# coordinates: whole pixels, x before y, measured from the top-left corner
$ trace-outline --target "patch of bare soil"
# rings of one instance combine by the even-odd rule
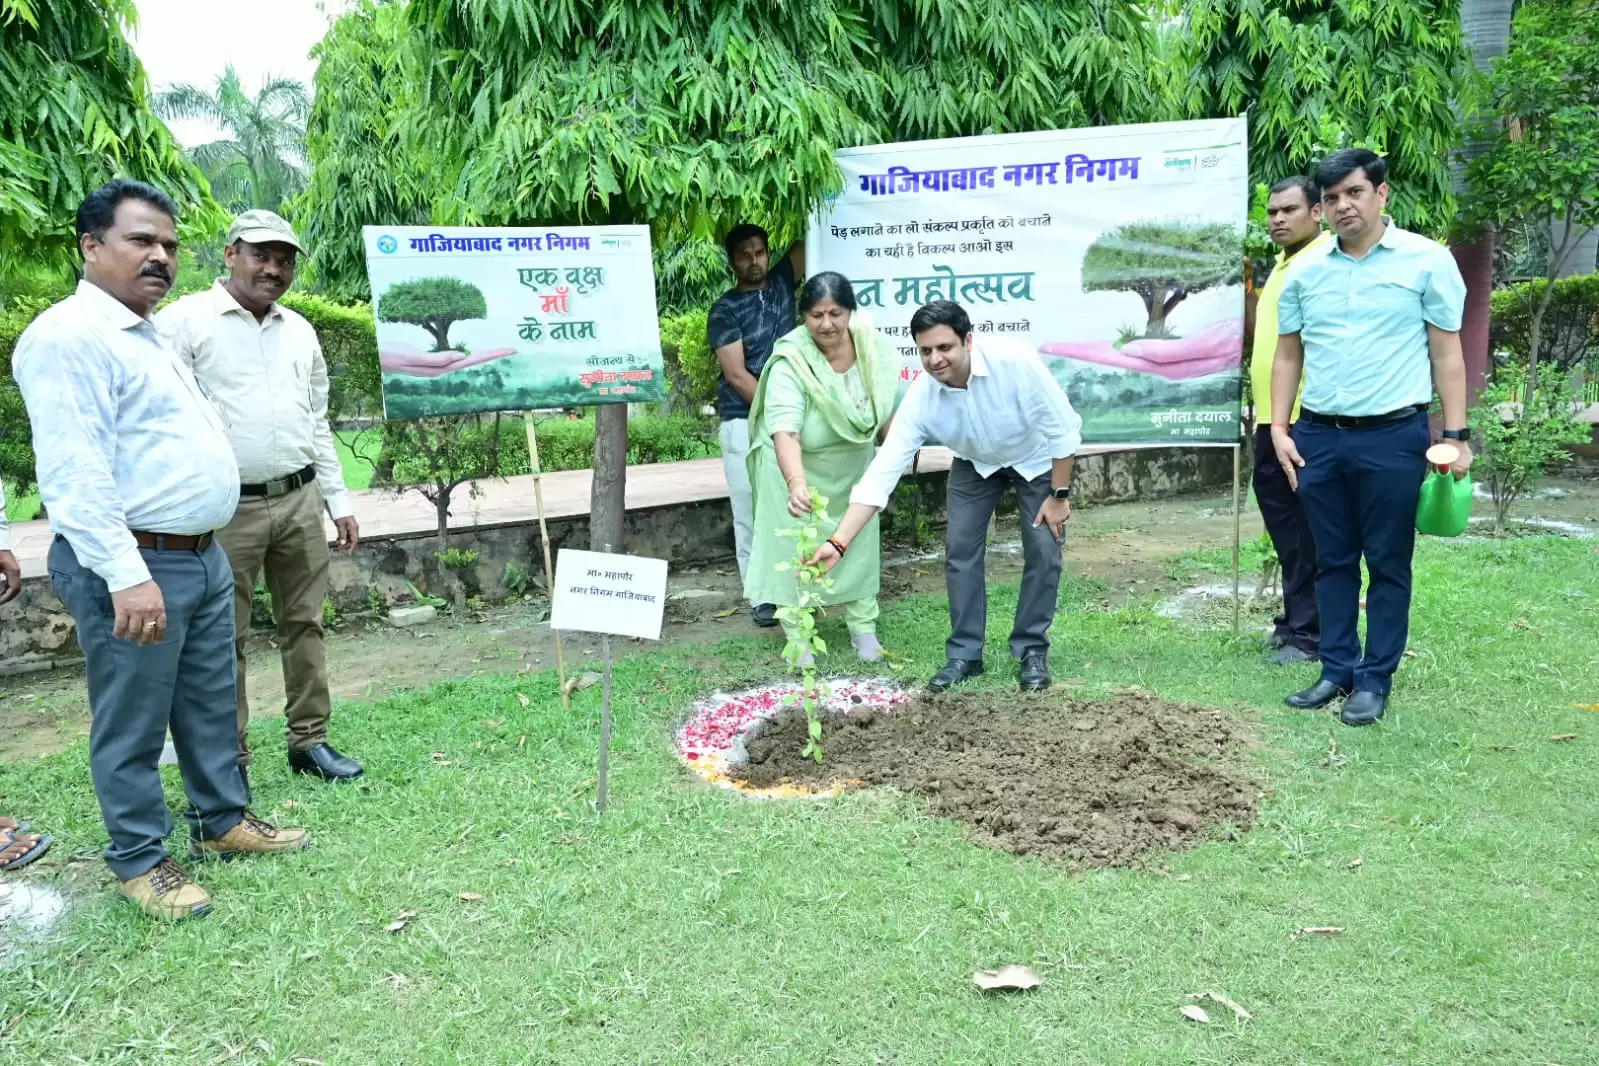
[[[821,766],[801,757],[806,727],[802,711],[792,710],[754,728],[744,743],[749,761],[730,773],[761,788],[789,781],[821,786],[841,780],[893,787],[919,797],[933,813],[969,824],[975,841],[1016,854],[1060,858],[1082,866],[1131,866],[1150,853],[1194,846],[1218,833],[1246,830],[1256,815],[1257,790],[1240,770],[1254,738],[1246,722],[1226,712],[1131,694],[1084,702],[1057,692],[1030,695],[980,692],[924,697],[886,711],[863,710],[828,716],[824,723],[825,762]]]

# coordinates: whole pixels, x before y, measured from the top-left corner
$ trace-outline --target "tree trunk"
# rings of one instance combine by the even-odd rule
[[[1492,229],[1487,229],[1475,243],[1452,243],[1452,251],[1467,285],[1467,298],[1461,339],[1466,366],[1468,406],[1484,383],[1489,356],[1489,325],[1494,237]],[[1462,0],[1461,19],[1464,36],[1475,67],[1484,73],[1493,61],[1504,56],[1508,49],[1514,0]],[[1489,149],[1491,141],[1470,137],[1463,145],[1453,165],[1455,191],[1458,198],[1466,192],[1464,176],[1467,163]],[[1464,127],[1469,131],[1472,127],[1468,121]]]
[[[1168,290],[1164,288],[1155,289],[1153,296],[1145,300],[1148,313],[1145,336],[1156,336],[1164,329],[1167,312],[1167,300]]]
[[[449,538],[448,523],[450,498],[453,486],[440,483],[436,486],[435,503],[437,525],[436,530],[441,552],[447,550],[449,546]]]
[[[450,324],[447,320],[443,322],[431,321],[424,326],[433,336],[436,344],[434,351],[442,351],[448,348],[448,328]]]
[[[624,552],[625,490],[628,434],[626,403],[598,405],[595,416],[595,446],[592,471],[590,529],[590,551]]]

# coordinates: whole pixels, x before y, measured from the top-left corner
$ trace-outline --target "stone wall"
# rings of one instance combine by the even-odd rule
[[[452,576],[438,560],[436,537],[431,531],[363,540],[354,555],[335,553],[331,568],[329,597],[340,614],[353,614],[413,601],[412,588],[448,601],[452,595]],[[1187,492],[1225,488],[1232,480],[1232,457],[1230,449],[1149,449],[1108,452],[1082,457],[1076,466],[1074,499],[1081,505],[1161,498]],[[633,554],[670,559],[674,566],[693,566],[729,560],[733,554],[732,520],[725,499],[630,511],[626,515],[627,550]],[[0,675],[51,667],[79,658],[72,621],[44,578],[25,579],[19,600],[0,611]],[[508,570],[532,577],[543,573],[539,528],[535,521],[452,531],[451,547],[480,553],[476,565],[462,574],[467,594],[494,601],[509,597]],[[549,521],[551,556],[563,546],[588,548],[587,516]],[[929,520],[942,521],[946,471],[918,474],[919,503]]]

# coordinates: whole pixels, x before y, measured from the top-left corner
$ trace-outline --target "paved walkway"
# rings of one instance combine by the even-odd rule
[[[720,458],[662,464],[634,465],[627,471],[626,508],[631,511],[685,503],[726,498],[727,490]],[[465,485],[457,489],[452,500],[451,529],[516,524],[536,520],[537,513],[532,475],[479,482],[481,494],[473,498]],[[391,490],[362,490],[350,494],[363,539],[432,533],[437,528],[434,506],[416,492],[397,494]],[[552,472],[541,477],[546,517],[565,518],[587,515],[590,508],[591,470]],[[12,524],[12,543],[25,579],[46,576],[46,556],[52,537],[46,520]],[[917,469],[924,471],[947,471],[953,457],[949,449],[930,447],[921,451]],[[1079,456],[1130,449],[1125,445],[1085,445]],[[328,524],[329,539],[333,539],[332,523]]]

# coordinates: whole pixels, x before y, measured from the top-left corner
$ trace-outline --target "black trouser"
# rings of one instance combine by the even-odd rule
[[[1049,652],[1048,634],[1056,610],[1062,565],[1063,539],[1058,540],[1046,525],[1032,525],[1051,489],[1051,471],[1028,480],[1008,466],[983,479],[968,460],[956,458],[951,466],[947,490],[946,581],[951,620],[951,635],[945,648],[948,659],[982,660],[985,642],[987,606],[985,566],[988,527],[1007,485],[1016,489],[1023,546],[1024,568],[1010,643],[1011,654],[1018,659],[1030,651]]]
[[[1300,497],[1290,485],[1277,459],[1268,426],[1257,429],[1253,486],[1259,509],[1281,566],[1281,582],[1283,593],[1283,611],[1275,617],[1274,640],[1279,644],[1292,646],[1313,654],[1319,652],[1320,630],[1315,591],[1316,557],[1314,538]]]

